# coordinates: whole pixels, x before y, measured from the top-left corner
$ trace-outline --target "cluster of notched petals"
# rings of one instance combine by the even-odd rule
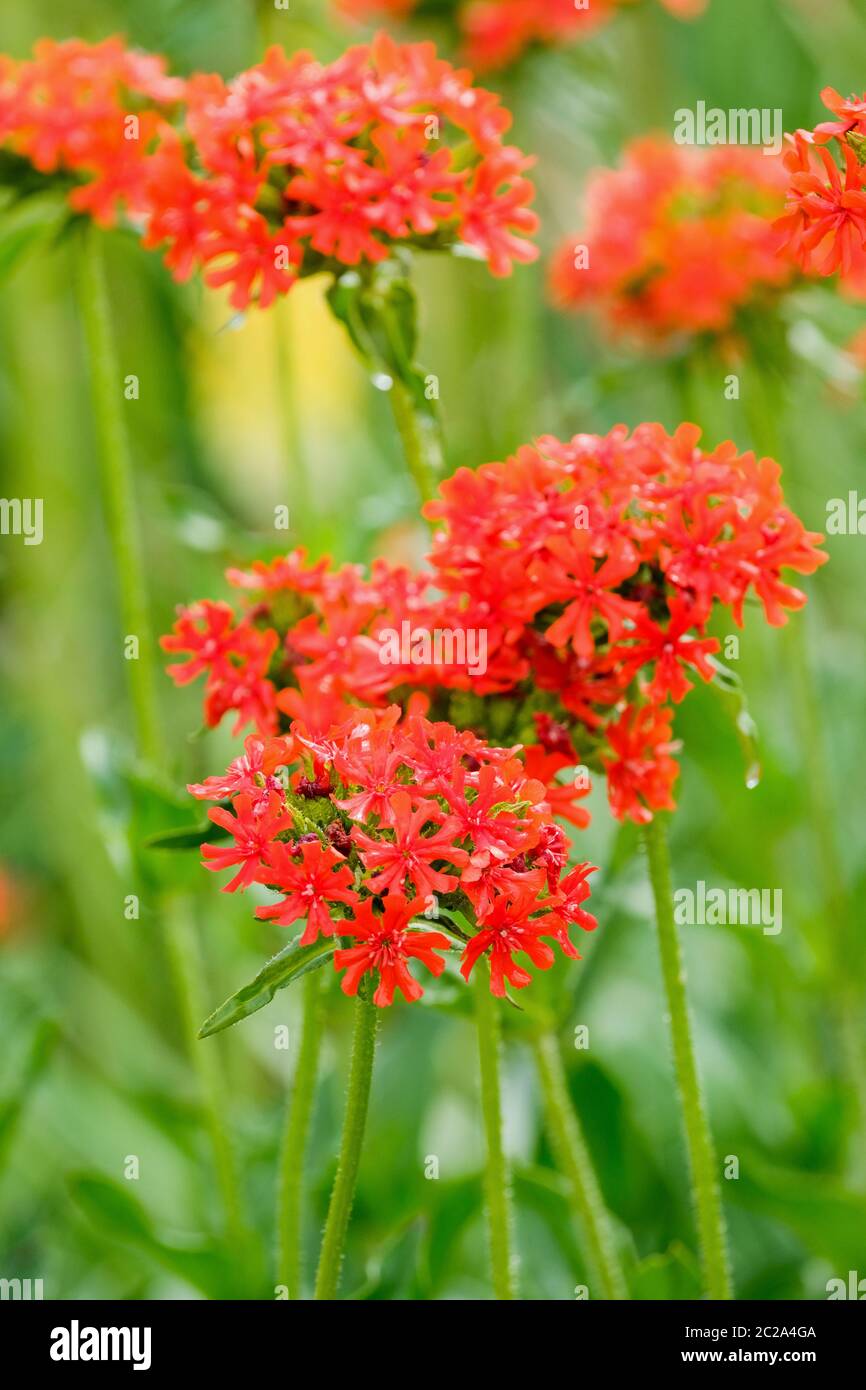
[[[607,22],[619,11],[634,4],[636,0],[552,0],[452,0],[451,6],[436,4],[436,16],[450,8],[460,34],[464,56],[478,69],[503,67],[515,61],[530,47],[554,45],[585,38]],[[339,9],[357,18],[384,17],[404,19],[421,8],[424,0],[338,0]],[[659,0],[666,10],[682,18],[690,18],[702,12],[708,0]]]
[[[107,226],[123,214],[140,228],[147,248],[159,248],[178,280],[203,267],[209,285],[230,287],[231,303],[240,310],[255,300],[264,308],[305,273],[380,262],[400,243],[440,246],[467,244],[499,275],[537,255],[527,237],[536,230],[532,184],[523,176],[532,161],[504,139],[512,118],[494,94],[472,85],[471,75],[439,59],[431,43],[399,45],[382,33],[368,45],[355,47],[331,64],[321,65],[308,53],[271,48],[260,63],[227,82],[215,74],[169,77],[160,58],[127,49],[118,38],[99,43],[40,41],[28,62],[0,58],[0,144],[44,173],[72,178],[71,205]]]
[[[351,565],[333,573],[323,561],[311,567],[300,552],[228,577],[248,593],[249,605],[238,618],[229,604],[202,602],[182,611],[163,647],[187,658],[168,669],[180,684],[206,674],[205,718],[213,726],[231,709],[239,727],[250,721],[270,735],[314,709],[329,722],[351,701],[426,710],[452,692],[442,709],[453,723],[501,735],[500,715],[516,711],[507,733],[525,746],[526,765],[544,785],[558,815],[580,827],[589,819],[579,801],[589,788],[576,767],[604,771],[613,815],[645,823],[656,810],[670,809],[678,769],[672,710],[692,686],[691,675],[712,679],[717,641],[706,628],[717,604],[742,625],[744,605],[751,595],[771,625],[782,625],[806,598],[782,576],[785,569],[809,575],[825,560],[819,541],[784,504],[778,463],[723,443],[711,453],[700,450],[700,429],[684,423],[672,436],[650,423],[630,433],[621,425],[607,436],[579,435],[566,444],[547,437],[505,462],[457,471],[424,510],[437,525],[428,573],[420,576],[377,562],[369,579]],[[487,668],[473,677],[465,665],[436,663],[435,650],[406,645],[403,666],[382,660],[386,633],[485,632]]]
[[[843,277],[852,279],[859,292],[866,284],[866,95],[846,99],[830,87],[821,92],[823,102],[835,119],[821,123],[813,131],[798,130],[789,139],[789,148],[784,157],[789,177],[787,209],[777,225],[795,259],[806,272],[827,275],[840,271]]]
[[[737,146],[688,147],[663,137],[645,137],[628,145],[619,168],[598,171],[587,184],[585,228],[565,241],[551,263],[550,284],[553,297],[563,308],[595,312],[610,331],[650,342],[669,341],[683,334],[731,335],[741,310],[764,303],[790,283],[796,274],[795,258],[782,253],[783,241],[775,221],[783,208],[786,176],[781,157],[768,156],[760,149]]]
[[[571,958],[580,957],[568,934],[572,924],[591,931],[597,922],[584,908],[593,866],[585,862],[565,873],[569,841],[554,821],[543,783],[533,776],[516,749],[494,748],[471,733],[392,707],[377,711],[353,707],[332,725],[321,709],[306,710],[283,737],[247,736],[245,750],[224,773],[188,789],[197,797],[225,802],[208,813],[231,842],[203,846],[204,866],[214,871],[235,870],[223,891],[235,892],[257,882],[280,896],[273,904],[256,908],[257,917],[287,928],[303,919],[300,948],[333,937],[335,963],[344,993],[355,996],[366,975],[375,978],[374,1003],[386,1007],[398,989],[409,1002],[424,993],[408,966],[414,959],[437,977],[446,967],[445,952],[461,948],[460,970],[466,981],[482,955],[488,958],[492,993],[530,985],[532,976],[514,957],[520,955],[541,970],[554,964],[553,941]]]

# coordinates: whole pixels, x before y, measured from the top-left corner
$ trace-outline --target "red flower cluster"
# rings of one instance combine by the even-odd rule
[[[700,429],[684,423],[671,437],[658,425],[647,424],[630,433],[621,425],[605,437],[579,435],[566,444],[547,437],[506,462],[459,470],[424,512],[441,527],[430,556],[443,588],[507,634],[497,659],[513,666],[516,690],[533,705],[539,744],[570,762],[604,767],[613,814],[645,823],[655,810],[672,808],[671,789],[677,774],[671,730],[673,708],[692,686],[691,675],[712,678],[711,656],[719,644],[705,633],[714,605],[725,606],[739,626],[747,596],[754,595],[772,626],[786,622],[785,610],[801,608],[806,596],[782,579],[783,568],[811,574],[827,557],[816,548],[822,537],[808,531],[785,506],[776,461],[738,453],[730,442],[707,454],[699,448]]]
[[[464,242],[484,258],[495,275],[508,274],[514,261],[530,262],[538,252],[525,238],[536,230],[532,184],[523,176],[532,161],[503,139],[512,119],[494,94],[473,86],[469,74],[439,59],[432,44],[397,45],[384,34],[325,66],[303,51],[289,56],[275,46],[261,62],[226,84],[219,76],[197,74],[184,81],[166,77],[161,60],[126,50],[116,38],[92,47],[77,40],[39,44],[31,61],[0,66],[0,142],[47,174],[58,171],[74,176],[73,205],[108,225],[123,211],[141,226],[146,247],[163,247],[166,262],[179,280],[203,266],[210,286],[230,286],[233,306],[268,305],[301,275],[379,262],[399,243],[441,248]]]
[[[0,54],[0,143],[28,160],[41,173],[71,172],[83,180],[70,196],[73,207],[105,225],[112,223],[121,203],[136,217],[147,211],[146,153],[160,137],[165,122],[185,96],[184,80],[167,76],[163,58],[128,49],[119,38],[110,38],[94,46],[74,38],[60,43],[45,38],[35,44],[32,60],[18,63]]]
[[[492,993],[504,996],[506,981],[518,989],[531,983],[531,975],[514,957],[522,955],[540,970],[553,965],[552,940],[571,958],[580,958],[568,934],[572,924],[591,931],[597,922],[584,908],[593,866],[582,863],[563,876],[568,850],[566,836],[555,824],[543,782],[534,777],[515,749],[494,748],[471,733],[391,708],[379,711],[355,709],[324,732],[314,732],[304,718],[292,722],[287,738],[247,737],[244,754],[224,774],[188,789],[198,798],[231,799],[231,809],[216,806],[208,815],[232,842],[203,846],[204,866],[214,871],[238,870],[223,891],[237,891],[259,882],[280,895],[277,903],[257,908],[256,917],[287,927],[304,920],[301,948],[330,937],[344,993],[355,995],[365,974],[376,976],[375,1004],[390,1005],[397,989],[411,1002],[424,993],[407,966],[416,959],[437,977],[446,967],[442,952],[462,948],[460,969],[466,981],[481,955],[489,957]]]
[[[515,680],[514,654],[507,645],[505,628],[491,624],[489,612],[475,612],[460,595],[442,595],[431,574],[416,575],[377,559],[368,578],[357,565],[331,570],[325,560],[309,565],[302,549],[268,563],[256,562],[250,571],[228,570],[228,581],[249,596],[249,607],[238,617],[229,604],[204,600],[182,609],[171,633],[160,640],[165,651],[188,658],[167,668],[179,686],[206,674],[204,716],[208,727],[216,727],[228,710],[236,713],[235,733],[251,722],[261,733],[276,734],[281,721],[315,709],[318,722],[327,726],[345,710],[347,699],[377,706],[390,700],[396,690],[452,690],[487,695],[511,688]],[[485,653],[484,670],[471,661],[472,640],[483,628]]]
[[[610,20],[617,11],[632,4],[636,0],[590,0],[589,4],[579,4],[574,0],[452,0],[453,18],[461,36],[464,55],[476,68],[500,68],[513,62],[532,46],[558,44],[585,37]],[[400,20],[408,16],[418,7],[418,0],[337,0],[343,12],[359,18],[387,15]],[[666,10],[682,18],[697,16],[705,7],[708,0],[659,0]]]
[[[585,228],[564,243],[551,264],[550,283],[554,300],[565,309],[594,310],[610,330],[651,341],[665,340],[679,334],[725,334],[734,328],[739,310],[766,301],[790,283],[796,271],[793,259],[779,255],[781,237],[773,222],[782,208],[786,175],[781,160],[752,148],[729,146],[698,148],[681,146],[666,138],[648,137],[628,145],[620,168],[600,171],[587,183]]]
[[[607,436],[579,435],[566,444],[547,437],[506,462],[459,470],[424,511],[439,526],[431,556],[432,574],[417,576],[377,561],[369,580],[351,565],[337,571],[306,565],[302,551],[229,579],[250,594],[250,608],[237,620],[226,604],[200,604],[184,611],[163,646],[190,659],[170,669],[180,683],[207,671],[206,719],[215,725],[229,707],[268,734],[301,717],[320,734],[349,713],[351,702],[430,709],[454,725],[524,745],[526,765],[558,815],[583,826],[588,780],[575,778],[576,765],[605,771],[613,814],[646,822],[655,810],[670,808],[677,767],[671,729],[673,708],[691,688],[694,672],[707,681],[715,673],[710,659],[718,644],[705,630],[715,605],[723,605],[740,625],[746,600],[753,595],[773,626],[806,601],[782,576],[786,568],[808,575],[824,562],[819,535],[808,532],[784,504],[778,464],[723,444],[710,454],[700,450],[698,427],[685,424],[671,437],[658,425],[642,425],[632,434],[619,426]],[[460,655],[483,633],[486,661],[475,669]]]
[[[839,270],[844,277],[852,277],[862,289],[866,280],[866,136],[866,96],[844,99],[831,87],[821,92],[822,100],[836,119],[819,124],[813,131],[798,130],[790,139],[790,147],[784,158],[789,175],[787,212],[776,222],[792,254],[805,272],[827,275]]]

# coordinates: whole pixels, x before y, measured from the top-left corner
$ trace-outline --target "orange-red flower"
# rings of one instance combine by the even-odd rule
[[[619,820],[630,819],[640,824],[649,823],[655,811],[676,809],[672,797],[672,788],[680,770],[673,755],[679,745],[673,740],[671,728],[673,710],[651,705],[627,706],[620,718],[607,728],[607,741],[613,753],[603,756],[608,782],[608,793],[613,813]]]
[[[790,176],[787,209],[775,224],[786,240],[791,252],[804,271],[827,275],[839,271],[844,276],[863,276],[866,265],[866,175],[858,153],[846,142],[840,143],[841,169],[828,148],[817,144],[803,132],[797,132],[784,159]]]
[[[300,940],[302,946],[311,944],[320,936],[334,935],[335,927],[329,911],[330,905],[337,903],[346,905],[358,903],[358,894],[352,890],[353,876],[343,856],[321,843],[316,836],[295,846],[273,839],[266,845],[257,877],[259,881],[286,894],[281,903],[256,908],[256,916],[263,920],[271,920],[281,926],[288,926],[300,918],[306,918],[306,926]]]
[[[866,96],[845,98],[828,86],[820,95],[835,119],[819,123],[812,131],[798,130],[788,137],[789,147],[784,158],[789,177],[786,210],[776,223],[789,252],[805,272],[825,276],[839,272],[846,287],[861,297],[866,291],[866,167],[864,163],[864,140],[866,136]]]
[[[239,794],[234,803],[236,815],[222,807],[212,808],[208,813],[209,819],[231,835],[235,843],[231,846],[203,844],[202,851],[204,866],[214,872],[240,864],[241,868],[232,880],[222,888],[222,892],[232,892],[244,889],[256,880],[261,858],[276,836],[290,829],[293,821],[286,815],[282,795],[272,790],[263,806],[248,793]]]
[[[606,23],[620,10],[631,6],[637,0],[592,0],[587,4],[579,4],[574,0],[452,0],[438,7],[451,10],[465,56],[476,68],[501,68],[515,61],[531,46],[560,44],[586,38]],[[338,9],[351,17],[362,19],[389,17],[399,20],[406,20],[418,6],[420,0],[337,0]],[[658,0],[667,11],[681,18],[690,18],[702,13],[708,0]]]
[[[413,797],[403,789],[390,798],[393,841],[367,834],[355,825],[350,836],[358,849],[365,868],[373,873],[368,885],[374,893],[401,892],[407,883],[411,884],[417,896],[427,903],[434,900],[436,894],[454,891],[458,882],[457,875],[433,868],[433,862],[447,860],[451,865],[462,866],[468,862],[467,852],[455,846],[454,833],[458,822],[446,816],[437,801],[425,800],[413,804]],[[425,835],[424,829],[431,826],[433,830]]]
[[[555,960],[553,949],[541,938],[548,936],[558,936],[562,926],[550,913],[538,911],[545,906],[559,907],[559,897],[553,897],[542,904],[539,899],[544,886],[545,874],[540,870],[524,876],[517,884],[497,896],[490,908],[479,920],[479,929],[464,949],[460,969],[467,981],[482,954],[489,957],[492,994],[504,998],[506,981],[516,988],[524,988],[532,982],[532,975],[514,959],[515,954],[523,954],[539,969],[548,970]]]
[[[375,973],[379,978],[372,1002],[381,1007],[390,1005],[398,989],[408,1002],[417,1001],[423,994],[422,988],[409,972],[407,962],[412,959],[420,960],[434,976],[439,976],[445,968],[445,960],[437,951],[450,949],[451,943],[448,937],[437,931],[410,929],[409,924],[416,915],[417,904],[390,892],[384,902],[381,913],[377,913],[371,900],[367,899],[358,907],[351,922],[341,924],[341,933],[358,940],[358,945],[339,949],[335,954],[336,969],[344,971],[340,988],[349,996],[356,995],[364,974]]]
[[[304,920],[299,945],[308,946],[322,938],[340,938],[333,956],[345,993],[355,994],[364,975],[376,974],[375,1003],[390,1005],[397,989],[410,1001],[423,993],[406,962],[418,958],[438,975],[445,964],[438,952],[458,942],[465,948],[464,964],[490,952],[494,990],[513,967],[501,961],[505,938],[496,926],[502,906],[508,902],[511,938],[529,943],[519,946],[546,969],[553,952],[539,939],[549,935],[569,957],[577,955],[567,936],[570,922],[588,929],[592,920],[581,906],[588,894],[583,871],[568,876],[566,893],[558,890],[567,866],[569,840],[555,822],[551,797],[516,749],[496,748],[473,734],[395,707],[380,712],[355,706],[346,718],[311,737],[303,722],[294,720],[286,737],[263,740],[250,735],[243,758],[235,759],[226,774],[194,787],[195,794],[230,798],[233,808],[216,807],[208,814],[234,841],[233,845],[203,845],[203,863],[213,871],[241,865],[225,892],[260,883],[280,895],[277,902],[256,908],[256,917],[285,927]],[[419,918],[437,920],[444,930],[428,931],[416,924]],[[512,919],[521,913],[532,920],[525,925]]]
[[[811,574],[825,561],[820,541],[785,504],[779,464],[724,443],[711,451],[700,448],[700,429],[685,423],[673,434],[649,424],[565,441],[545,437],[505,462],[458,470],[424,510],[437,527],[429,572],[416,575],[377,561],[369,578],[353,565],[335,571],[290,557],[256,569],[241,581],[250,607],[238,618],[224,605],[195,605],[181,616],[168,646],[192,655],[172,670],[179,681],[207,672],[206,716],[213,723],[217,698],[242,719],[254,716],[261,735],[274,734],[294,719],[300,746],[336,771],[335,805],[362,829],[373,816],[393,855],[395,795],[406,789],[408,755],[414,794],[423,785],[474,841],[464,876],[478,905],[490,888],[473,870],[495,871],[498,887],[535,863],[520,835],[551,813],[582,827],[588,779],[572,769],[617,765],[607,731],[630,729],[633,710],[683,700],[694,672],[710,681],[717,642],[706,629],[718,605],[742,626],[747,599],[756,599],[770,625],[780,625],[806,601],[787,573]],[[487,670],[473,677],[457,663],[382,662],[382,634],[412,627],[483,631],[487,640]],[[502,695],[515,712],[511,748],[485,752],[480,770],[472,762],[485,745],[459,723],[488,734],[501,725],[487,697]],[[638,784],[656,798],[645,809],[668,805],[676,767],[665,751],[659,777],[643,770]],[[614,814],[632,814],[635,801],[617,791],[628,770],[617,767],[607,782]],[[396,698],[408,714],[404,748],[394,741],[394,716],[382,704]],[[521,773],[508,797],[501,795],[497,780],[515,760]],[[432,701],[450,712],[455,724],[416,718]],[[248,655],[257,642],[271,657],[267,672]],[[335,745],[330,730],[348,718],[345,736]],[[644,765],[654,757],[651,738],[640,757]],[[257,681],[268,685],[257,712]]]
[[[738,313],[748,307],[768,303],[793,280],[796,269],[793,257],[780,254],[783,239],[773,220],[783,211],[786,177],[782,161],[757,149],[742,147],[688,148],[663,137],[647,137],[628,145],[619,168],[599,171],[588,181],[585,226],[561,245],[550,266],[550,286],[554,300],[564,309],[594,312],[613,335],[632,335],[643,341],[663,342],[685,334],[728,334],[734,330]]]
[[[185,80],[167,77],[162,60],[128,50],[116,38],[94,47],[78,41],[38,45],[31,60],[0,68],[0,142],[44,172],[73,176],[72,204],[107,226],[123,215],[132,219],[148,248],[161,248],[172,274],[183,280],[200,268],[211,287],[227,286],[233,307],[268,306],[302,275],[376,265],[402,244],[446,249],[465,241],[500,275],[538,255],[530,241],[538,222],[528,206],[534,191],[525,174],[532,161],[503,140],[512,119],[494,94],[472,85],[471,76],[439,58],[432,43],[399,45],[382,33],[369,44],[352,48],[331,64],[320,64],[306,51],[288,55],[274,46],[257,65],[226,82],[214,75],[196,74]]]

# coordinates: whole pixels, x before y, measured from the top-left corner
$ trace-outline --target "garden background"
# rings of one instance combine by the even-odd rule
[[[197,736],[200,694],[158,678],[167,758],[158,778],[131,759],[131,720],[69,240],[21,256],[0,225],[0,450],[3,495],[44,498],[45,538],[39,547],[2,537],[2,832],[0,862],[0,1277],[43,1278],[47,1298],[272,1297],[276,1160],[295,1051],[274,1048],[275,1026],[296,1030],[298,1001],[291,991],[228,1035],[195,1044],[205,1068],[219,1050],[227,1078],[225,1105],[243,1184],[243,1210],[227,1234],[188,1035],[201,1020],[178,1017],[156,899],[167,879],[199,972],[204,1015],[248,978],[283,939],[188,860],[142,848],[147,834],[192,818],[182,785],[225,766],[233,746],[226,730]],[[829,564],[805,584],[811,689],[783,632],[747,622],[737,665],[758,730],[763,777],[754,788],[729,712],[711,689],[699,688],[676,716],[686,749],[673,834],[674,885],[782,889],[785,925],[777,937],[741,926],[683,928],[697,1043],[718,1154],[739,1158],[739,1177],[722,1183],[739,1298],[825,1298],[827,1279],[866,1273],[866,1146],[838,1029],[841,990],[864,1001],[864,537],[831,537]],[[771,335],[740,369],[741,400],[725,399],[723,366],[697,351],[675,363],[611,346],[588,321],[556,312],[545,298],[546,256],[576,225],[587,171],[615,162],[626,140],[655,129],[672,134],[675,110],[691,106],[782,108],[787,131],[821,119],[820,88],[862,91],[866,77],[866,3],[860,0],[712,0],[706,15],[685,25],[647,3],[579,45],[529,55],[514,71],[484,78],[515,112],[514,141],[535,154],[543,257],[503,283],[469,260],[418,256],[422,362],[437,376],[450,466],[500,458],[540,433],[605,432],[618,422],[698,420],[710,447],[725,437],[779,455],[788,499],[810,529],[825,530],[827,502],[859,488],[866,438],[861,371],[843,347],[866,321],[866,308],[821,285],[796,292],[786,307],[786,348]],[[122,370],[140,377],[140,399],[127,403],[155,631],[168,631],[176,603],[225,594],[222,569],[298,544],[341,561],[422,558],[426,537],[388,412],[323,303],[323,283],[306,280],[270,313],[235,317],[221,293],[173,283],[159,259],[122,231],[105,236]],[[698,1289],[683,1145],[671,1074],[649,892],[633,828],[617,828],[598,788],[579,851],[600,864],[591,905],[602,923],[577,966],[563,961],[534,989],[556,1015],[570,1083],[638,1297],[689,1297]],[[458,1299],[490,1296],[479,1188],[482,1142],[471,1019],[424,1003],[387,1011],[343,1287],[356,1298]],[[22,58],[40,35],[97,40],[115,32],[168,57],[174,71],[238,71],[274,41],[330,59],[366,30],[339,22],[324,4],[293,0],[288,11],[227,0],[34,4],[0,18],[0,50]],[[546,1139],[524,1018],[507,1008],[506,1141],[514,1160],[522,1296],[570,1300],[586,1274]],[[348,1048],[349,1011],[333,991],[308,1164],[305,1233],[310,1270],[333,1176]],[[290,506],[291,532],[274,537],[274,506]],[[140,897],[140,917],[124,915],[130,894]],[[589,1030],[589,1048],[573,1046],[580,1024]]]

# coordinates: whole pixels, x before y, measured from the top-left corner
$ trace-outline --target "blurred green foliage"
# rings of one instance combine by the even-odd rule
[[[45,498],[45,543],[2,539],[2,894],[0,998],[0,1276],[44,1278],[47,1297],[272,1296],[276,1154],[301,1002],[290,988],[240,1026],[196,1046],[218,1049],[229,1076],[230,1113],[251,1236],[242,1249],[225,1238],[206,1129],[159,926],[166,887],[179,896],[201,939],[209,1008],[243,985],[284,941],[186,857],[143,848],[146,835],[194,820],[182,785],[226,765],[228,733],[188,736],[200,723],[197,692],[159,689],[172,760],[157,779],[134,764],[110,551],[105,534],[81,330],[71,286],[69,241],[44,239],[0,284],[0,445],[4,495]],[[685,750],[673,849],[676,882],[783,888],[784,931],[772,938],[751,927],[684,928],[697,1040],[719,1155],[739,1158],[740,1178],[722,1183],[740,1297],[824,1298],[827,1279],[866,1269],[866,1152],[838,1023],[841,986],[864,1002],[864,540],[834,537],[830,563],[810,582],[806,623],[820,743],[786,635],[749,621],[738,665],[760,733],[763,781],[751,791],[730,717],[711,690],[696,691],[677,716]],[[141,378],[141,399],[128,407],[155,626],[166,631],[176,603],[223,594],[223,565],[273,551],[272,506],[289,501],[293,543],[346,560],[422,554],[424,535],[387,412],[310,284],[274,313],[235,323],[224,304],[195,284],[181,288],[125,233],[106,239],[122,364]],[[778,452],[792,504],[820,531],[828,499],[861,487],[866,440],[862,385],[839,352],[864,315],[823,287],[799,294],[787,309],[788,352],[770,336],[742,371],[742,400],[724,400],[721,366],[697,354],[674,370],[663,358],[632,359],[545,305],[542,263],[502,284],[471,262],[430,258],[419,264],[423,361],[439,374],[449,463],[478,465],[543,432],[605,431],[618,421],[699,419],[709,436]],[[535,152],[545,251],[575,226],[585,173],[646,129],[671,130],[675,108],[695,103],[784,108],[786,130],[816,120],[822,86],[861,91],[866,80],[866,6],[862,0],[714,0],[702,21],[683,26],[647,5],[578,49],[535,55],[498,83],[515,112],[515,140]],[[649,896],[634,833],[613,826],[598,788],[579,853],[601,865],[593,902],[602,924],[579,965],[564,962],[528,992],[557,1019],[577,1105],[639,1297],[689,1298],[697,1288],[683,1146],[672,1084]],[[480,1197],[474,1032],[446,975],[420,1006],[387,1011],[343,1288],[354,1298],[489,1297]],[[114,31],[168,55],[176,68],[232,71],[256,59],[269,39],[335,56],[347,39],[320,2],[276,10],[234,0],[73,0],[62,7],[35,0],[0,19],[0,49],[22,57],[38,35],[101,37]],[[507,1008],[507,1142],[515,1163],[523,1296],[569,1300],[585,1265],[541,1125],[540,1100],[525,1035],[533,1019]],[[309,1158],[306,1240],[310,1268],[333,1174],[350,1028],[345,1000],[333,990],[327,998],[327,1038]],[[835,895],[829,891],[820,829],[842,848]],[[287,1023],[293,1047],[275,1050],[274,1028]],[[425,1156],[439,1157],[439,1181],[425,1179]],[[572,1045],[577,1025],[589,1026],[589,1050]],[[142,901],[138,920],[124,916],[128,894]],[[139,1157],[138,1181],[123,1176],[130,1155]]]

